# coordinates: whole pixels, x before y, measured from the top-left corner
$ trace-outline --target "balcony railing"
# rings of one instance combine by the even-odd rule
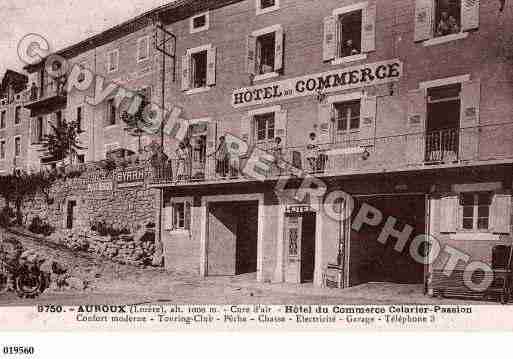
[[[55,97],[66,97],[65,85],[59,85],[55,82],[52,81],[44,85],[42,88],[37,86],[31,87],[27,90],[28,102],[35,102]]]
[[[278,149],[266,148],[256,152],[260,163],[257,167],[257,173],[271,179],[284,175],[312,174],[321,176],[326,175],[341,175],[359,173],[378,172],[424,168],[436,165],[454,165],[479,161],[504,160],[513,160],[513,123],[511,124],[486,126],[462,129],[446,129],[424,133],[408,134],[370,139],[358,139],[329,144],[322,144],[313,149],[302,146]],[[201,161],[171,159],[159,169],[154,170],[154,184],[170,183],[183,184],[198,182],[211,182],[235,180],[251,180],[245,168],[249,160],[246,156],[225,159],[224,161],[209,156]]]

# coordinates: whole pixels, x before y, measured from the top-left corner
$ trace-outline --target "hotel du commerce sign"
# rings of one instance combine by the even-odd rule
[[[364,64],[316,74],[308,75],[284,80],[235,90],[232,95],[232,107],[237,108],[266,104],[274,102],[317,94],[318,92],[328,93],[341,91],[369,86],[374,86],[397,81],[402,77],[403,69],[403,63],[397,59],[390,60],[369,64]]]

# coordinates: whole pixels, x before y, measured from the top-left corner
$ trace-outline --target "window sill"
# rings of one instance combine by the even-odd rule
[[[120,126],[117,124],[113,124],[115,125],[109,125],[104,127],[104,130],[109,130],[118,128]]]
[[[191,89],[186,91],[187,96],[188,95],[191,95],[206,92],[208,91],[212,88],[208,86],[207,87],[203,87]]]
[[[151,58],[149,57],[145,57],[147,58],[137,59],[137,63],[142,63],[146,62]]]
[[[279,76],[279,73],[275,72],[269,72],[271,73],[267,73],[255,76],[254,78],[254,82],[261,81],[277,77]]]
[[[190,34],[194,34],[202,32],[209,30],[209,26],[202,26],[204,27],[197,28],[193,28],[190,30]]]
[[[364,54],[358,54],[350,56],[342,57],[334,59],[331,63],[332,65],[336,65],[350,63],[367,59],[367,54],[363,53]]]
[[[451,240],[462,241],[497,241],[500,239],[500,235],[490,232],[458,232],[460,233],[456,233],[450,234],[450,238]]]
[[[279,6],[275,6],[277,5],[262,9],[257,8],[256,13],[257,17],[259,15],[270,13],[279,10]]]
[[[447,35],[445,36],[437,37],[424,41],[423,44],[424,47],[432,46],[457,40],[462,39],[468,37],[468,32],[459,32],[461,33]]]
[[[181,235],[190,235],[190,230],[184,229],[169,229],[167,230],[170,234]]]

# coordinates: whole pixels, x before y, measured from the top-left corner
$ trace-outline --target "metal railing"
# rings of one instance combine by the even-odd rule
[[[314,149],[303,146],[280,148],[260,148],[259,155],[261,164],[258,168],[258,173],[270,179],[283,175],[313,174],[318,175],[340,175],[356,173],[378,172],[439,165],[446,165],[479,161],[496,160],[509,158],[513,160],[513,123],[502,125],[494,125],[460,129],[453,128],[422,133],[406,134],[368,139],[354,139],[336,143],[318,145]],[[164,170],[155,173],[154,181],[160,183],[182,183],[205,182],[250,179],[244,170],[248,160],[246,156],[238,157],[222,160],[208,157],[202,161],[188,161],[184,159],[172,159],[168,161]]]

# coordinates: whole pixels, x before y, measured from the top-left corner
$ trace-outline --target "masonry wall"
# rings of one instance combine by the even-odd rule
[[[30,126],[29,119],[30,113],[23,106],[24,99],[23,94],[15,94],[13,103],[2,105],[0,105],[0,112],[5,111],[6,124],[5,128],[0,128],[0,140],[5,140],[5,158],[0,160],[0,175],[3,174],[12,173],[13,168],[23,169],[27,169],[32,166],[29,150],[30,143],[29,130]],[[21,155],[15,159],[15,151],[14,146],[16,136],[20,136],[21,140]],[[20,113],[20,123],[15,125],[15,109],[17,106],[21,106]]]

